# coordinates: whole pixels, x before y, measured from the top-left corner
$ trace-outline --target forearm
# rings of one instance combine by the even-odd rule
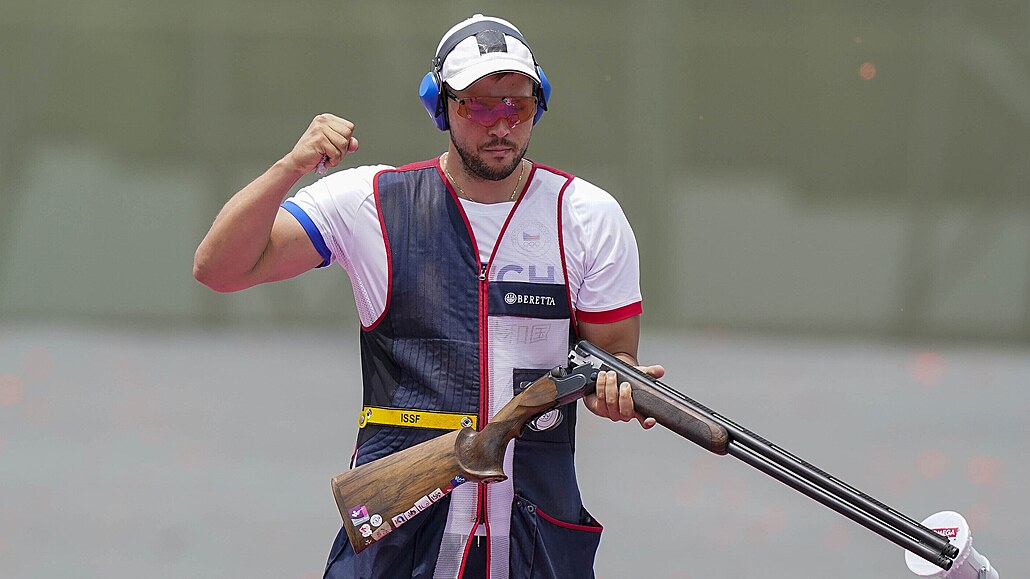
[[[216,291],[235,291],[261,282],[260,267],[261,258],[269,245],[273,226],[281,203],[289,191],[306,172],[283,159],[276,163],[264,173],[233,196],[220,211],[213,224],[196,251],[194,263],[194,277]]]
[[[625,352],[611,352],[614,356],[620,359],[628,364],[632,366],[638,366],[639,364],[636,355]]]

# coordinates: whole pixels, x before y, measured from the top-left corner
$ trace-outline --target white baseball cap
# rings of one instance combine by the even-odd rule
[[[438,46],[437,56],[444,59],[440,69],[440,80],[455,90],[463,90],[478,80],[488,75],[500,72],[514,72],[528,76],[539,86],[540,81],[535,60],[530,49],[515,26],[503,19],[477,14],[457,24],[445,33]],[[453,40],[459,40],[448,53],[441,54]]]

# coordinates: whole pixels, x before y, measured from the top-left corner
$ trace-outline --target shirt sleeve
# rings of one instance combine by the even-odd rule
[[[298,191],[296,195],[282,204],[304,227],[313,244],[323,257],[322,267],[337,262],[349,275],[360,321],[365,328],[377,321],[385,309],[389,285],[389,271],[387,254],[374,198],[374,179],[379,172],[394,168],[385,164],[338,171]]]
[[[572,237],[564,240],[567,256],[567,266],[581,282],[573,298],[578,320],[590,323],[611,323],[642,313],[642,303],[639,279],[639,257],[634,233],[621,207],[615,199],[605,191],[576,177],[568,192],[566,226]]]
[[[304,228],[314,246],[323,258],[323,263],[318,267],[324,267],[334,262],[348,263],[347,251],[352,245],[356,224],[362,211],[366,211],[373,193],[373,181],[376,174],[391,167],[384,165],[358,167],[336,172],[300,190],[292,197],[283,202],[282,207],[293,215]]]

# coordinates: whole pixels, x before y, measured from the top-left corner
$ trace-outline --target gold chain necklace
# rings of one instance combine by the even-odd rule
[[[449,158],[449,151],[448,153],[444,153],[441,164],[446,175],[450,181],[458,190],[459,195],[463,198],[470,201],[477,202],[467,195],[449,172],[447,166],[447,162]],[[524,160],[520,160],[520,174],[516,185],[508,201],[513,201],[519,189],[525,170],[525,165]]]

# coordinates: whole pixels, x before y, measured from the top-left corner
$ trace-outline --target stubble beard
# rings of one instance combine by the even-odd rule
[[[511,175],[521,162],[528,148],[528,143],[520,150],[510,164],[497,168],[489,166],[476,151],[468,148],[457,142],[452,135],[451,140],[469,173],[473,176],[482,180],[499,181],[504,179]],[[484,145],[484,147],[497,146],[505,146],[515,149],[515,143],[502,139]]]

